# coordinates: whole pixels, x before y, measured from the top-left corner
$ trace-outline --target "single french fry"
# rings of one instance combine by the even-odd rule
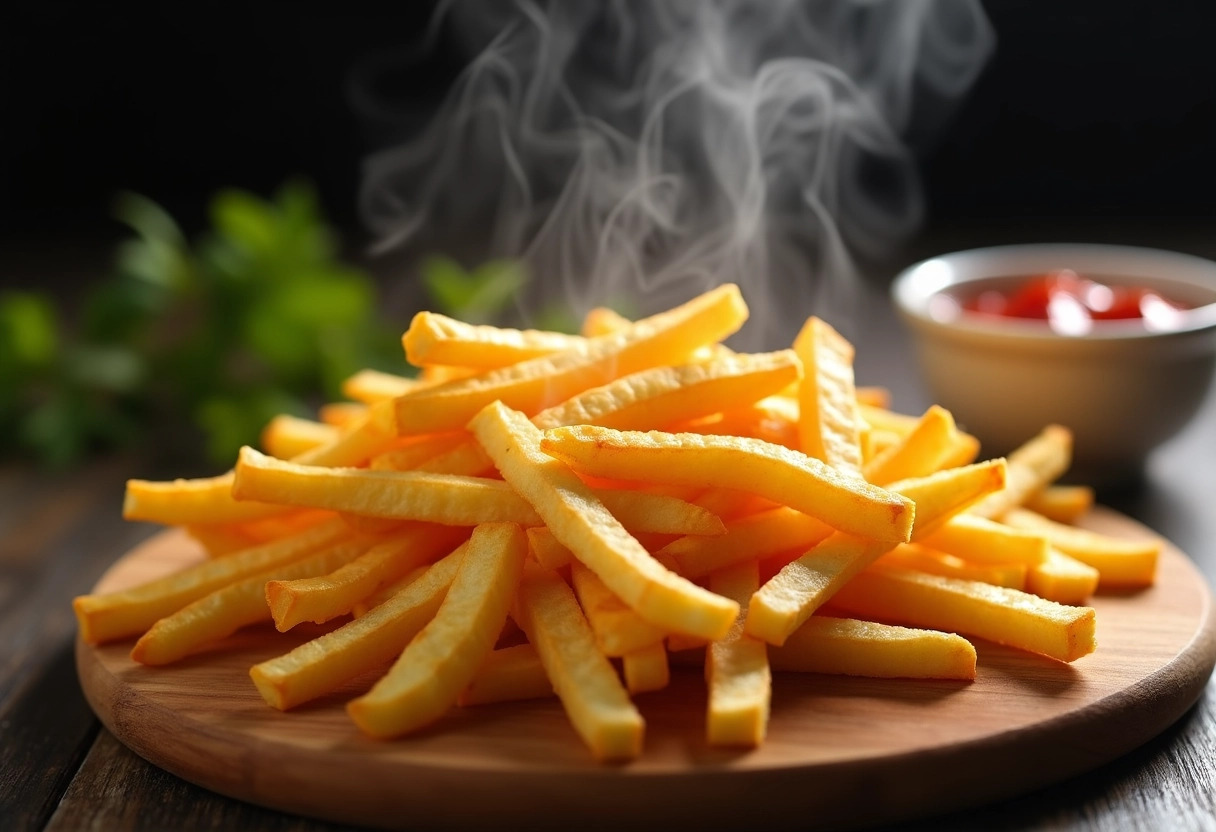
[[[369,369],[364,369],[343,380],[341,387],[342,396],[367,404],[374,404],[396,398],[423,384],[418,380]]]
[[[723,636],[737,612],[737,605],[707,591],[673,573],[657,562],[568,467],[540,450],[542,432],[522,414],[496,402],[486,407],[469,425],[508,483],[531,503],[558,540],[602,579],[611,590],[646,619],[665,629],[713,638]]]
[[[192,566],[171,575],[114,593],[79,596],[72,602],[82,637],[87,643],[97,644],[143,633],[158,620],[223,587],[258,573],[302,558],[334,543],[349,533],[342,521],[334,519],[286,538],[260,545]]]
[[[778,507],[756,514],[749,515],[727,523],[725,534],[713,537],[682,537],[665,546],[654,554],[661,560],[671,562],[676,571],[688,578],[699,578],[721,569],[746,561],[763,559],[798,549],[806,551],[832,534],[834,530],[825,523],[801,512],[785,507]]]
[[[580,394],[565,402],[538,413],[532,420],[541,429],[580,424],[593,424],[619,429],[650,429],[709,414],[747,402],[758,401],[796,381],[800,374],[799,362],[792,350],[773,353],[723,356],[701,363],[653,368],[630,375]]]
[[[955,452],[957,430],[952,414],[941,406],[933,405],[924,414],[915,428],[903,437],[899,443],[883,451],[867,463],[864,469],[866,480],[883,485],[901,479],[925,476],[943,468]]]
[[[866,405],[879,408],[889,408],[891,403],[891,394],[890,390],[884,387],[869,385],[871,386],[860,386],[856,388],[856,396],[858,405]]]
[[[697,347],[716,342],[734,332],[746,320],[747,310],[737,286],[727,284],[704,294],[679,307],[639,322],[623,333],[591,339],[584,347],[522,362],[470,378],[412,392],[395,400],[396,429],[403,435],[432,432],[464,424],[489,403],[497,401],[530,415],[584,390],[649,367],[682,363]]]
[[[1048,556],[1049,543],[1045,534],[1025,529],[1020,529],[975,515],[964,513],[953,517],[928,534],[917,538],[925,546],[976,563],[993,564],[1020,563],[1028,566],[1043,562]]]
[[[662,642],[667,633],[662,629],[648,622],[611,591],[593,571],[578,561],[571,563],[571,582],[584,614],[590,624],[600,650],[608,657],[622,657]]]
[[[328,402],[320,406],[318,410],[318,416],[321,422],[339,429],[350,428],[366,417],[368,412],[367,405],[357,402]]]
[[[823,604],[858,574],[896,544],[837,532],[816,545],[804,555],[786,564],[751,597],[746,625],[748,634],[779,646]],[[916,525],[911,534],[916,539],[985,496],[999,490],[1005,484],[1005,461],[999,459],[960,468],[948,469],[923,478],[899,481],[891,486],[896,492],[913,499],[917,507]]]
[[[753,561],[719,570],[710,576],[710,589],[740,603],[741,613],[726,637],[708,645],[705,659],[709,698],[707,717],[707,742],[711,745],[734,745],[754,747],[760,744],[766,735],[772,691],[772,678],[765,643],[745,634],[746,601],[759,587],[757,563]]]
[[[260,443],[264,451],[270,455],[282,459],[289,459],[314,448],[336,440],[339,432],[333,425],[302,418],[287,414],[281,414],[274,417],[264,428],[261,434]]]
[[[1014,508],[1004,514],[1003,522],[1016,529],[1045,536],[1052,546],[1060,552],[1097,570],[1102,586],[1148,586],[1154,582],[1162,542],[1157,538],[1130,540],[1116,538],[1089,530],[1056,522],[1028,509]]]
[[[501,702],[553,697],[555,692],[535,647],[527,642],[493,650],[482,663],[473,679],[460,695],[456,703],[463,707]]]
[[[466,529],[413,522],[394,532],[391,537],[372,546],[359,556],[332,572],[292,579],[280,578],[268,581],[264,589],[264,598],[277,629],[283,632],[305,621],[322,623],[350,612],[354,605],[384,585],[449,552],[469,535]]]
[[[586,313],[581,329],[582,334],[587,338],[618,333],[628,330],[633,325],[632,321],[608,307],[594,307]]]
[[[358,618],[363,616],[372,609],[389,600],[425,574],[429,568],[429,565],[417,567],[404,575],[378,588],[361,600],[355,603],[351,609],[352,618]]]
[[[768,656],[773,669],[780,671],[808,672],[869,677],[974,680],[977,656],[974,646],[959,635],[932,630],[918,629],[843,618],[816,615],[807,620],[782,646],[770,648]]]
[[[1023,503],[1023,507],[1057,522],[1070,524],[1075,522],[1092,508],[1095,501],[1095,493],[1093,487],[1086,485],[1072,485],[1052,484],[1027,497]]]
[[[510,523],[480,524],[474,531],[446,597],[434,617],[409,644],[390,670],[365,694],[347,704],[347,712],[363,733],[380,739],[406,734],[436,721],[453,706],[493,648],[517,591],[528,546],[521,527]]]
[[[330,692],[364,673],[383,667],[393,660],[435,615],[445,597],[468,547],[467,542],[432,565],[390,597],[344,625],[277,657],[253,666],[249,675],[265,701],[279,710],[286,710]]]
[[[1041,490],[1060,476],[1067,468],[1071,460],[1072,448],[1072,432],[1066,428],[1058,425],[1049,425],[1033,438],[1008,455],[1007,460],[1009,468],[1008,481],[1002,492],[991,495],[969,510],[972,514],[998,520],[1010,509],[1020,505],[1031,495]]]
[[[884,540],[907,541],[915,508],[909,499],[844,474],[818,460],[781,446],[745,438],[709,435],[622,431],[589,426],[555,428],[545,433],[541,449],[576,469],[593,475],[623,479],[736,488],[752,492],[809,514],[842,531]]]
[[[670,681],[670,669],[666,647],[661,639],[653,644],[625,654],[621,658],[622,668],[627,690],[632,694],[657,691],[667,687]]]
[[[367,549],[368,543],[362,540],[353,540],[337,544],[299,560],[269,569],[218,589],[159,620],[138,639],[131,652],[131,659],[145,665],[164,665],[180,660],[200,647],[222,639],[249,625],[270,620],[270,613],[265,600],[265,587],[268,581],[304,578],[329,572],[352,560]]]
[[[530,566],[525,570],[512,616],[525,632],[536,651],[572,725],[596,758],[601,760],[630,759],[641,753],[645,726],[643,718],[631,701],[614,668],[596,646],[593,635],[569,586],[553,571]]]
[[[932,574],[984,582],[995,585],[1023,589],[1027,586],[1028,567],[1026,563],[1009,562],[976,563],[957,556],[925,547],[919,544],[902,544],[880,556],[876,563],[883,566],[893,566],[917,570]]]
[[[422,311],[416,314],[401,339],[408,363],[418,367],[433,364],[483,369],[496,369],[553,353],[586,348],[587,339],[580,336],[540,330],[522,330],[470,324],[434,312]]]
[[[806,321],[794,342],[794,349],[804,366],[804,374],[798,386],[798,400],[800,412],[799,439],[802,452],[848,473],[861,475],[860,417],[858,412],[853,369],[854,348],[843,336],[821,319],[813,316]]]
[[[1099,586],[1101,577],[1099,570],[1051,547],[1045,561],[1028,567],[1026,587],[1028,591],[1044,598],[1066,604],[1082,604],[1092,596]]]
[[[1095,648],[1095,611],[1089,607],[1067,606],[1018,590],[893,568],[870,568],[858,575],[833,597],[833,604],[862,617],[969,635],[1069,662],[1091,653]]]

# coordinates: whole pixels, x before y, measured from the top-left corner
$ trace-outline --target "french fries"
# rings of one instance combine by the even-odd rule
[[[887,391],[855,386],[852,345],[825,321],[810,317],[789,350],[738,354],[720,344],[748,315],[737,287],[723,286],[637,323],[602,309],[587,315],[582,336],[474,325],[419,312],[402,338],[419,378],[362,370],[342,384],[348,402],[327,403],[318,421],[278,416],[263,431],[263,452],[244,447],[231,471],[206,479],[127,483],[124,517],[182,527],[212,557],[182,572],[119,592],[74,599],[81,638],[91,644],[136,637],[131,656],[145,665],[166,665],[243,627],[261,623],[270,638],[305,621],[327,627],[317,637],[249,669],[252,688],[279,711],[341,691],[354,729],[378,739],[398,738],[441,721],[450,708],[556,695],[576,734],[597,760],[630,760],[643,753],[646,725],[632,698],[668,687],[674,658],[704,646],[706,743],[754,748],[765,740],[771,697],[784,672],[816,672],[899,680],[976,678],[975,636],[1070,663],[1095,650],[1095,614],[1086,601],[1101,587],[1135,588],[1152,584],[1161,542],[1116,540],[1068,525],[1092,506],[1093,490],[1055,483],[1070,461],[1071,433],[1051,424],[1006,459],[976,461],[979,444],[936,405],[917,418],[891,410]]]

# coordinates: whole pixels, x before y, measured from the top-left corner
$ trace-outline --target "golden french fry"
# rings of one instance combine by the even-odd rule
[[[606,307],[596,307],[586,312],[581,330],[585,337],[593,337],[623,332],[633,326],[633,322],[610,308]]]
[[[634,759],[641,751],[645,727],[643,718],[631,701],[613,667],[595,645],[594,637],[569,586],[553,571],[530,567],[525,570],[513,615],[535,649],[573,727],[598,760]]]
[[[420,311],[414,317],[401,339],[407,360],[415,366],[442,365],[480,369],[495,369],[559,352],[586,348],[587,339],[579,336],[547,331],[514,329],[470,324],[434,312]]]
[[[933,405],[926,412],[911,431],[906,434],[899,443],[886,449],[868,462],[864,469],[865,479],[878,484],[886,484],[901,479],[924,476],[946,467],[955,451],[957,430],[952,414],[941,406]]]
[[[625,654],[621,658],[622,668],[627,690],[632,694],[656,691],[667,687],[670,681],[670,670],[666,648],[662,640]]]
[[[620,431],[590,426],[573,426],[546,431],[541,449],[583,473],[621,479],[736,488],[755,493],[809,514],[840,530],[883,540],[906,541],[911,530],[914,508],[911,501],[894,493],[836,471],[825,463],[784,447],[751,439],[727,436]]]
[[[759,560],[795,550],[805,551],[832,534],[834,530],[823,522],[801,512],[785,507],[778,507],[757,514],[749,515],[727,523],[725,534],[713,537],[682,537],[665,546],[654,554],[661,560],[672,563],[676,571],[688,578],[699,578],[726,567],[750,560]]]
[[[97,644],[143,633],[158,620],[223,587],[271,568],[297,560],[334,543],[349,533],[342,521],[334,519],[291,536],[204,562],[165,577],[114,593],[79,596],[72,602],[82,637],[88,643]]]
[[[435,615],[446,595],[467,549],[467,542],[428,568],[389,598],[341,627],[303,644],[283,655],[258,664],[251,668],[250,677],[266,702],[279,710],[286,710],[325,694],[365,673],[382,667],[395,658]]]
[[[998,564],[1011,562],[1032,565],[1043,562],[1048,556],[1049,543],[1046,536],[1041,533],[1013,527],[971,514],[961,514],[953,517],[928,534],[919,537],[918,541],[928,547],[977,563]]]
[[[347,704],[347,712],[365,734],[381,738],[399,736],[435,722],[453,706],[492,649],[505,622],[521,576],[527,549],[526,539],[520,526],[510,523],[480,524],[474,531],[446,597],[434,617],[408,645],[388,673],[377,682],[369,692]]]
[[[538,654],[535,648],[528,642],[494,650],[485,659],[471,682],[460,695],[457,702],[461,707],[508,701],[553,697],[555,692]]]
[[[1095,493],[1093,487],[1085,485],[1072,485],[1052,484],[1027,497],[1022,506],[1059,523],[1074,523],[1092,508],[1095,501]]]
[[[263,450],[270,455],[282,459],[289,459],[302,453],[336,440],[339,430],[332,425],[287,414],[280,414],[267,423],[261,434],[260,441]]]
[[[707,649],[705,658],[709,700],[707,714],[707,742],[711,745],[734,745],[752,747],[759,745],[766,735],[771,701],[772,679],[766,644],[745,633],[746,601],[757,589],[759,581],[757,564],[753,561],[721,569],[710,576],[710,588],[738,602],[741,608],[740,615],[725,638],[711,643]]]
[[[218,589],[159,620],[137,641],[131,652],[131,659],[146,665],[163,665],[178,661],[200,647],[228,636],[245,626],[270,620],[270,613],[265,600],[265,587],[268,581],[304,578],[329,572],[352,560],[367,549],[368,543],[361,539],[337,544],[299,560],[269,569]]]
[[[809,672],[883,678],[917,678],[971,680],[975,678],[977,656],[974,646],[961,636],[934,630],[916,629],[857,620],[815,615],[807,620],[782,646],[769,648],[771,666],[778,671]]]
[[[276,578],[265,583],[264,598],[277,629],[282,632],[306,621],[322,623],[350,612],[357,603],[370,595],[383,585],[390,583],[450,551],[469,535],[466,529],[432,524],[413,523],[393,532],[390,538],[373,545],[358,557],[329,573],[297,578]]]
[[[1082,604],[1092,596],[1099,586],[1101,576],[1099,570],[1072,557],[1050,546],[1047,558],[1042,562],[1028,567],[1026,588],[1040,597],[1066,604]]]
[[[1040,491],[1057,478],[1066,470],[1071,460],[1072,446],[1072,434],[1067,428],[1057,425],[1048,425],[1036,436],[1008,455],[1007,460],[1009,468],[1008,481],[1005,488],[1000,492],[992,495],[970,509],[971,513],[991,519],[1000,519],[1010,509],[1020,505],[1031,495]]]
[[[833,604],[857,615],[933,629],[970,635],[1069,662],[1091,653],[1095,648],[1095,612],[1092,608],[1067,606],[1018,590],[893,568],[871,568],[858,575],[833,596]]]
[[[571,582],[584,614],[590,624],[600,650],[609,657],[622,657],[662,642],[667,632],[648,622],[611,591],[593,571],[578,561],[571,563]]]
[[[330,402],[321,405],[318,411],[318,417],[322,423],[340,429],[348,429],[356,425],[368,416],[368,405],[356,402]]]
[[[341,387],[342,395],[365,404],[374,404],[392,399],[404,394],[424,384],[418,380],[369,369],[364,369],[343,380]]]
[[[649,621],[665,629],[713,638],[723,636],[737,612],[737,605],[674,574],[657,562],[568,467],[540,450],[541,431],[522,414],[495,401],[475,417],[469,426],[508,482],[531,503],[558,540],[602,579],[614,593]]]
[[[913,569],[932,574],[984,582],[995,585],[1023,589],[1027,587],[1028,567],[1026,563],[1008,562],[976,563],[951,554],[928,548],[919,544],[901,544],[880,557],[875,563],[881,566],[892,566]]]
[[[794,342],[794,349],[804,365],[804,373],[798,387],[798,402],[800,411],[799,438],[802,452],[848,473],[861,475],[860,417],[857,406],[853,369],[854,347],[827,323],[816,317],[811,317],[805,323]]]
[[[1154,583],[1157,563],[1161,548],[1161,539],[1153,538],[1130,540],[1115,538],[1089,530],[1059,523],[1027,509],[1014,508],[1004,514],[1002,521],[1015,529],[1045,536],[1052,546],[1060,552],[1097,570],[1102,586],[1147,586]]]
[[[508,367],[410,393],[395,400],[396,429],[403,435],[438,431],[464,424],[489,403],[500,400],[505,406],[531,414],[589,388],[652,366],[682,363],[697,347],[716,342],[734,332],[746,319],[747,311],[737,287],[730,283],[710,291],[677,308],[636,323],[627,332],[590,339],[586,347],[526,361]]]

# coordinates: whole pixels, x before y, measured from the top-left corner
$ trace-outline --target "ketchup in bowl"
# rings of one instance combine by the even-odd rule
[[[1060,269],[1031,277],[1007,289],[987,288],[961,299],[962,309],[970,313],[1046,321],[1053,331],[1063,335],[1082,335],[1091,331],[1096,321],[1141,319],[1147,328],[1157,331],[1176,329],[1182,324],[1182,312],[1188,307],[1145,287],[1125,284],[1113,285],[1086,278],[1069,269]]]

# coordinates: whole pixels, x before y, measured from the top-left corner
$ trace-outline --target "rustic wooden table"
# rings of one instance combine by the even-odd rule
[[[0,468],[0,750],[0,828],[7,830],[78,830],[244,829],[332,832],[342,828],[241,803],[203,790],[143,761],[100,726],[80,692],[73,660],[74,623],[69,599],[88,590],[116,558],[156,531],[154,527],[124,522],[120,516],[122,485],[126,476],[173,475],[143,461],[103,459],[70,473],[54,474],[16,465]],[[1216,689],[1210,684],[1196,706],[1162,735],[1116,761],[1072,780],[979,810],[905,824],[901,830],[1095,830],[1216,829]],[[1216,583],[1216,516],[1210,498],[1216,491],[1216,394],[1190,427],[1151,458],[1143,482],[1120,492],[1101,495],[1104,502],[1155,529],[1192,557],[1209,582]],[[865,301],[873,313],[851,334],[859,343],[858,376],[864,383],[890,386],[899,407],[913,411],[927,403],[879,282]]]

